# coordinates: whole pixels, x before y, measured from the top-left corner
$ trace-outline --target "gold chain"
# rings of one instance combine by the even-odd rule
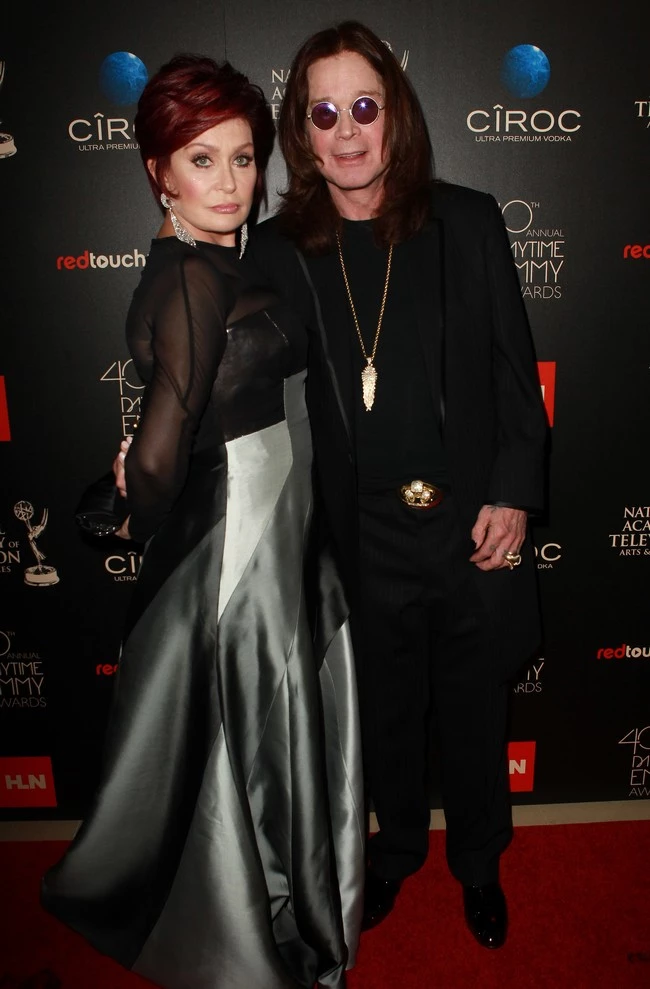
[[[378,322],[371,354],[367,353],[362,336],[349,284],[343,257],[339,235],[337,230],[336,236],[339,258],[349,302],[357,334],[363,355],[368,365],[372,365],[375,357],[382,325],[383,318],[387,297],[391,268],[393,249],[392,243],[389,249],[386,276]]]

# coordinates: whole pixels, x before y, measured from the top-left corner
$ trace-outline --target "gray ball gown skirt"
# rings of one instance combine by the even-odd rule
[[[86,937],[96,948],[166,989],[295,989],[315,986],[342,987],[354,958],[360,923],[365,834],[356,688],[346,606],[331,561],[322,554],[316,563],[318,591],[309,602],[303,575],[311,512],[311,443],[302,372],[285,380],[285,421],[229,441],[212,463],[192,461],[189,479],[175,511],[147,546],[120,664],[102,782],[92,810],[63,860],[45,875],[44,906]]]

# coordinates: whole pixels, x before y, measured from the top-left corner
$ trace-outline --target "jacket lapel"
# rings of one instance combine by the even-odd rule
[[[319,296],[310,273],[307,263],[302,253],[296,248],[297,256],[304,275],[313,297],[317,328],[320,342],[329,374],[331,384],[345,429],[351,452],[354,451],[353,433],[351,426],[351,412],[352,408],[351,389],[351,383],[348,376],[341,377],[337,375],[331,353],[331,345],[325,328]],[[349,368],[350,360],[343,360],[339,362],[340,368]]]

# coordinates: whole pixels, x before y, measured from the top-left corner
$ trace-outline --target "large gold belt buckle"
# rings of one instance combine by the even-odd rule
[[[429,509],[438,505],[443,500],[443,494],[442,490],[422,480],[413,480],[408,484],[402,485],[399,490],[399,495],[402,501],[410,507],[417,509]]]

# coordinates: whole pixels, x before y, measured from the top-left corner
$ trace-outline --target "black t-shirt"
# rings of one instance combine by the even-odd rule
[[[391,486],[417,478],[444,482],[446,472],[445,458],[434,408],[431,382],[428,377],[416,317],[416,310],[404,252],[398,245],[394,249],[386,305],[374,363],[377,373],[375,400],[371,411],[366,411],[362,399],[361,374],[366,364],[357,335],[337,252],[309,265],[320,297],[323,317],[330,342],[332,359],[338,375],[350,381],[353,398],[357,470],[360,489]],[[388,249],[377,248],[371,222],[343,220],[342,250],[350,288],[366,352],[371,354],[380,310],[387,268]],[[422,237],[422,249],[427,250],[427,240]]]

